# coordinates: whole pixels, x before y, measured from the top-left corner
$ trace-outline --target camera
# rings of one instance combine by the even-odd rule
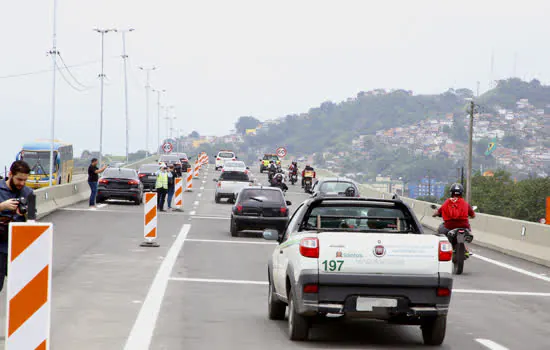
[[[18,203],[18,209],[20,214],[22,215],[26,215],[28,211],[28,202],[26,198],[24,197],[19,197],[21,198],[16,198],[16,200]]]

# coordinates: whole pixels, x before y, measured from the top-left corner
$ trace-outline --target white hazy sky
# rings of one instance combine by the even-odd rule
[[[77,155],[84,149],[99,149],[99,80],[100,36],[91,30],[95,27],[136,28],[126,37],[129,58],[130,146],[132,151],[145,146],[145,75],[136,68],[140,65],[156,65],[160,69],[151,74],[151,86],[168,90],[161,103],[175,106],[175,126],[187,133],[195,129],[202,134],[223,134],[229,132],[239,115],[251,115],[263,119],[304,112],[326,100],[338,102],[361,91],[376,88],[406,88],[418,93],[439,93],[451,87],[467,87],[475,90],[477,80],[484,91],[490,80],[491,51],[495,53],[494,78],[505,78],[514,75],[514,54],[517,53],[516,76],[528,79],[536,77],[546,83],[550,78],[549,51],[546,44],[550,31],[547,21],[550,5],[549,0],[500,1],[478,0],[449,1],[291,0],[268,1],[108,0],[80,1],[58,0],[58,48],[68,65],[91,64],[71,69],[81,84],[90,88],[79,93],[59,78],[57,93],[56,137],[74,144]],[[0,63],[0,110],[3,149],[0,153],[0,165],[10,163],[23,142],[50,135],[52,80],[51,72],[14,78],[3,78],[8,75],[51,69],[51,60],[45,55],[52,45],[53,0],[4,1],[0,8],[0,30],[2,42]],[[125,149],[121,46],[121,34],[110,33],[105,36],[105,72],[109,79],[105,87],[104,120],[104,152],[123,154]],[[156,97],[152,97],[149,147],[156,143]],[[165,123],[162,119],[161,130],[164,135]]]

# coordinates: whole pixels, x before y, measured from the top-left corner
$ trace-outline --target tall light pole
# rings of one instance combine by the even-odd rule
[[[133,27],[128,29],[120,30],[115,31],[121,32],[122,36],[123,52],[122,56],[124,63],[124,86],[125,108],[126,132],[126,163],[129,164],[129,122],[128,99],[128,91],[127,68],[127,60],[128,56],[126,53],[126,45],[125,34],[134,31]]]
[[[173,119],[177,119],[176,118],[175,116],[170,116],[170,110],[174,110],[174,106],[172,105],[170,106],[166,106],[165,109],[165,118],[164,118],[166,121],[166,136],[167,138],[171,138],[172,136],[172,130],[173,122],[172,124]]]
[[[469,132],[468,155],[467,176],[466,189],[466,201],[470,204],[471,198],[472,173],[473,155],[473,126],[474,120],[475,104],[473,100],[470,100],[469,119]]]
[[[114,29],[97,29],[97,28],[93,30],[97,32],[101,35],[101,71],[100,78],[101,82],[100,99],[100,138],[99,159],[99,163],[102,167],[103,139],[103,112],[104,90],[104,34],[115,31]]]
[[[53,41],[52,49],[49,53],[52,58],[53,71],[52,88],[52,103],[50,135],[51,139],[50,148],[49,181],[49,186],[51,187],[53,182],[54,156],[55,123],[56,105],[56,75],[57,65],[56,60],[58,52],[57,49],[57,0],[54,0],[53,11],[53,34],[52,43]]]
[[[145,71],[146,73],[146,87],[145,85],[146,93],[146,138],[145,136],[146,141],[145,148],[147,157],[149,154],[149,128],[150,124],[149,119],[149,113],[150,109],[149,104],[149,92],[151,87],[150,84],[150,72],[155,70],[158,68],[154,66],[150,67],[146,67],[140,66],[139,69]]]
[[[157,155],[160,156],[160,126],[161,110],[160,97],[161,93],[165,93],[167,91],[165,90],[160,90],[152,89],[154,90],[152,91],[157,93]]]

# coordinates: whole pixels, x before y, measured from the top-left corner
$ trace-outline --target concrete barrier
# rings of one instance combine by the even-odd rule
[[[485,247],[516,257],[550,267],[550,226],[538,223],[479,213],[470,222],[474,236],[474,244]],[[401,197],[404,202],[408,204],[425,227],[432,230],[436,230],[442,222],[441,218],[435,218],[431,216],[434,210],[430,207],[432,203]],[[392,199],[393,193],[382,192],[365,184],[361,184],[359,189],[363,197],[383,198]],[[323,169],[320,176],[338,176],[331,172]]]
[[[34,191],[36,195],[37,217],[39,219],[54,212],[57,209],[72,205],[82,201],[88,200],[91,192],[88,184],[86,180],[74,182],[67,184],[39,189]],[[124,167],[136,169],[143,164],[152,163],[156,162],[156,156],[152,156],[137,162],[130,164]]]

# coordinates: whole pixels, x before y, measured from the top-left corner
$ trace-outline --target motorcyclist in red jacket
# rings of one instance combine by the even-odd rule
[[[469,218],[475,218],[475,212],[468,202],[463,199],[464,188],[461,184],[457,183],[451,185],[450,191],[451,197],[447,199],[441,207],[434,212],[433,217],[442,217],[444,222],[440,226],[438,230],[439,233],[447,235],[448,231],[458,228],[466,228],[471,230]],[[466,257],[472,255],[466,248]]]

